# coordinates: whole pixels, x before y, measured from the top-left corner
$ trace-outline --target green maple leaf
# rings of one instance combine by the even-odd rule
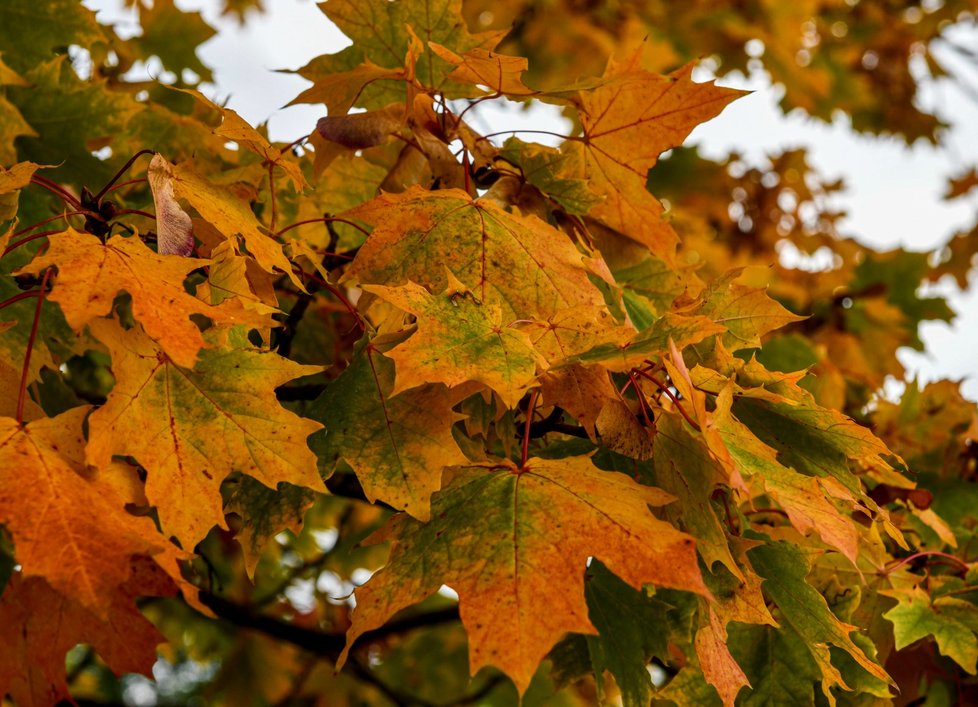
[[[106,40],[105,30],[96,22],[95,13],[74,0],[51,0],[43,2],[34,2],[30,0],[7,0],[0,5],[0,25],[5,29],[0,35],[0,49],[13,69],[23,74],[36,65],[48,61],[56,54],[63,54],[70,45],[88,47]],[[61,111],[51,111],[55,114]]]
[[[433,295],[420,286],[411,282],[401,287],[364,286],[365,290],[379,295],[399,308],[417,317],[417,331],[407,340],[384,354],[397,365],[393,395],[429,383],[442,383],[452,388],[472,380],[482,383],[496,392],[508,407],[513,407],[533,383],[542,360],[525,333],[503,322],[499,306],[476,303],[472,298],[456,291]]]
[[[436,55],[425,43],[434,42],[458,53],[477,47],[493,48],[500,38],[498,33],[470,34],[462,18],[460,0],[405,0],[398,2],[383,0],[333,0],[319,5],[321,9],[354,44],[335,54],[319,56],[297,72],[315,84],[321,80],[329,80],[331,87],[336,85],[336,77],[350,71],[353,85],[346,88],[338,101],[332,89],[326,92],[314,86],[292,101],[307,103],[323,102],[330,106],[330,114],[345,113],[352,103],[365,108],[379,108],[405,99],[404,74],[391,73],[391,69],[416,71],[417,79],[422,85],[434,90],[442,90],[454,66]],[[421,41],[424,46],[415,66],[405,66],[412,40],[411,30]],[[375,68],[365,72],[358,68],[368,60]],[[400,80],[386,81],[377,78],[395,78]]]
[[[380,500],[423,520],[429,518],[429,498],[440,487],[442,472],[446,467],[465,463],[466,459],[453,439],[451,427],[461,416],[451,410],[457,399],[442,384],[424,385],[394,395],[394,363],[379,351],[376,340],[363,349],[311,407],[309,416],[323,421],[326,426],[324,433],[315,436],[313,446],[328,471],[332,471],[340,460],[345,460],[357,474],[366,496],[372,502]]]
[[[895,645],[898,650],[924,638],[931,637],[936,641],[940,653],[952,659],[968,673],[975,674],[978,663],[978,607],[967,601],[953,597],[940,597],[934,600],[920,588],[884,590],[880,593],[898,600],[897,605],[882,615],[893,624]]]
[[[830,610],[824,598],[805,580],[810,567],[802,551],[789,543],[781,541],[766,544],[749,551],[748,556],[757,573],[764,578],[763,589],[777,605],[787,623],[801,636],[820,671],[823,691],[829,697],[831,687],[845,686],[841,675],[830,659],[829,644],[845,651],[871,676],[888,683],[893,682],[883,668],[867,656],[853,641],[849,634],[857,627],[840,621]]]
[[[190,69],[198,75],[201,81],[212,81],[213,77],[210,69],[202,63],[197,54],[197,48],[216,35],[215,30],[197,13],[178,9],[172,0],[155,0],[151,8],[139,3],[140,19],[143,33],[129,42],[127,46],[135,49],[139,58],[144,59],[154,56],[160,59],[165,68],[179,74],[185,69]]]
[[[85,82],[79,79],[66,58],[62,55],[23,73],[31,87],[9,87],[8,96],[37,135],[16,138],[22,158],[41,164],[60,165],[49,172],[50,179],[99,188],[114,175],[113,162],[103,161],[92,155],[92,145],[121,133],[129,118],[138,108],[128,95],[110,91],[106,81]]]

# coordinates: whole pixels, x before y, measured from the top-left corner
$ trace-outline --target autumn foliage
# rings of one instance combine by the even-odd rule
[[[817,176],[800,149],[771,156],[767,166],[701,159],[683,140],[744,93],[692,78],[695,56],[718,55],[722,72],[745,67],[744,41],[760,38],[772,78],[786,86],[785,104],[825,118],[842,109],[858,130],[938,141],[939,121],[912,102],[918,84],[907,59],[975,6],[961,0],[882,11],[883,3],[776,3],[744,13],[712,2],[622,4],[459,0],[329,0],[320,7],[353,43],[298,70],[312,85],[294,100],[326,107],[310,135],[282,145],[197,90],[211,75],[194,52],[214,31],[170,0],[134,1],[144,33],[126,40],[74,0],[5,0],[0,6],[0,561],[0,700],[20,706],[131,700],[132,673],[155,674],[159,704],[269,705],[754,704],[961,704],[977,700],[978,620],[976,409],[950,381],[909,386],[899,401],[879,393],[889,377],[904,379],[896,349],[920,346],[919,323],[953,316],[946,303],[919,288],[946,275],[967,286],[976,234],[959,234],[939,253],[877,252],[840,233],[828,197],[841,188]],[[471,117],[492,100],[558,105],[570,125],[554,148],[501,124],[480,132]],[[134,82],[126,72],[155,56],[175,81]],[[789,267],[785,248],[829,260],[823,269]],[[978,180],[952,182],[951,196],[966,193]],[[235,1],[227,9],[244,15],[254,3]]]

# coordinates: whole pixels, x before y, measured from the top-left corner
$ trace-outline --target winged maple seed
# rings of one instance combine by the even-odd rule
[[[910,388],[900,404],[873,396],[888,375],[903,375],[892,348],[916,344],[919,321],[949,316],[942,301],[915,292],[926,277],[967,277],[974,239],[958,238],[937,268],[922,254],[873,252],[833,232],[832,193],[796,150],[772,158],[767,172],[677,149],[696,127],[744,93],[692,78],[681,52],[657,32],[639,46],[617,46],[621,37],[644,36],[647,18],[626,2],[594,26],[577,4],[558,0],[526,12],[515,31],[470,32],[524,6],[448,0],[330,0],[319,7],[353,43],[298,70],[312,85],[297,98],[326,110],[308,137],[284,146],[190,85],[210,75],[193,50],[212,30],[169,0],[132,4],[146,32],[123,40],[77,2],[8,0],[0,10],[0,43],[0,203],[0,697],[21,706],[119,698],[112,673],[152,670],[160,642],[174,670],[216,677],[173,698],[227,704],[515,704],[529,702],[714,705],[880,703],[893,699],[891,672],[908,700],[946,674],[962,692],[978,663],[974,565],[959,556],[973,539],[972,491],[978,415],[952,384]],[[599,77],[570,83],[553,77],[589,60],[554,54],[534,66],[515,51],[554,44],[540,30],[542,16],[577,37],[614,32],[614,53]],[[810,22],[827,48],[812,65],[834,65],[840,10],[768,10],[765,45],[783,66],[797,62],[776,35]],[[556,104],[569,125],[553,146],[537,144],[481,108],[492,100]],[[120,68],[153,58],[182,79],[178,90],[133,90]],[[839,264],[820,274],[778,265],[786,243],[804,253],[828,250]],[[58,47],[87,46],[97,70],[84,79]],[[965,0],[950,0],[902,29],[933,24]],[[646,4],[658,23],[691,17],[680,3],[663,13]],[[705,33],[697,15],[695,43],[726,34],[730,16]],[[966,693],[936,691],[937,699],[968,703]],[[966,174],[950,190],[960,195],[976,180]],[[846,20],[877,12],[863,2]],[[668,676],[653,685],[652,663]]]

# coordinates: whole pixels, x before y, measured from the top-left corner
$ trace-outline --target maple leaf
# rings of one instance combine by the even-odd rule
[[[530,459],[521,470],[507,463],[462,469],[454,483],[432,498],[432,521],[426,524],[404,517],[396,517],[377,539],[391,539],[395,542],[388,565],[357,591],[357,604],[341,665],[357,637],[383,623],[397,610],[420,601],[446,583],[459,593],[461,619],[469,636],[471,673],[490,663],[510,674],[522,694],[540,661],[565,632],[594,633],[584,595],[584,571],[588,558],[594,556],[634,588],[649,583],[707,594],[696,565],[693,539],[654,517],[646,506],[667,504],[672,498],[658,489],[640,486],[621,474],[598,471],[586,456],[556,460]],[[471,562],[477,543],[483,561]]]
[[[793,322],[805,319],[790,312],[767,295],[763,288],[752,288],[735,283],[742,271],[734,270],[711,282],[695,302],[679,310],[684,316],[704,316],[727,329],[721,338],[724,346],[730,351],[761,346],[761,338],[764,334]]]
[[[721,562],[731,573],[740,578],[744,576],[732,554],[727,535],[716,514],[711,498],[714,490],[721,484],[729,483],[715,457],[706,446],[700,443],[677,415],[663,413],[658,416],[654,445],[655,483],[678,498],[672,521],[677,522],[681,516],[688,532],[697,538],[697,548],[707,567],[712,568],[715,562]]]
[[[340,460],[346,461],[356,473],[368,501],[380,500],[421,520],[429,519],[429,498],[440,487],[442,472],[446,467],[463,464],[467,461],[452,436],[451,427],[461,416],[451,411],[458,398],[440,384],[424,385],[394,395],[394,363],[385,355],[381,355],[376,338],[360,352],[310,409],[310,416],[328,421],[325,432],[313,438],[313,447],[324,462],[327,471],[332,471]]]
[[[725,707],[732,707],[741,689],[750,685],[743,671],[731,654],[727,645],[728,637],[726,628],[713,609],[708,609],[709,622],[698,630],[695,637],[695,648],[706,680],[716,688],[721,697]]]
[[[250,578],[254,578],[257,565],[265,547],[272,538],[284,530],[289,530],[296,535],[301,531],[304,514],[314,502],[315,494],[308,489],[286,483],[279,483],[276,489],[272,489],[247,475],[241,475],[239,479],[229,483],[232,488],[224,508],[225,514],[237,514],[240,519],[240,527],[236,529],[235,535],[244,553],[246,569]]]
[[[221,481],[234,470],[245,473],[271,488],[283,481],[321,491],[325,490],[316,468],[315,458],[305,439],[322,426],[279,407],[273,390],[296,377],[319,372],[319,367],[302,366],[271,353],[262,353],[246,348],[203,349],[194,369],[185,369],[162,354],[157,344],[136,326],[127,331],[111,320],[93,321],[91,330],[110,350],[116,383],[106,402],[89,420],[89,439],[86,455],[90,464],[105,466],[113,455],[133,456],[147,471],[146,498],[158,508],[163,531],[180,539],[182,547],[193,548],[215,524],[225,528],[220,491]]]
[[[520,176],[558,204],[570,214],[583,215],[603,199],[590,190],[587,180],[576,176],[582,172],[581,166],[575,163],[575,157],[580,156],[579,152],[564,150],[531,143],[525,143],[514,137],[507,140],[500,152],[501,157],[519,167]]]
[[[599,344],[586,351],[570,357],[568,363],[600,364],[613,371],[625,371],[642,364],[646,360],[667,353],[670,340],[677,349],[683,349],[726,331],[726,327],[701,314],[690,316],[668,312],[653,322],[651,326],[621,343],[608,342]]]
[[[127,585],[112,589],[107,596],[112,605],[112,612],[107,617],[99,617],[77,602],[71,590],[57,591],[40,578],[13,576],[0,598],[0,694],[9,694],[20,705],[52,705],[70,697],[65,672],[65,654],[79,643],[91,644],[116,675],[131,673],[150,675],[157,659],[156,645],[165,641],[164,636],[137,610],[134,597],[143,592],[167,596],[175,592],[166,577],[154,575],[151,566],[142,571]]]
[[[593,89],[580,91],[574,101],[578,109],[583,132],[582,145],[585,172],[595,192],[606,200],[591,210],[590,214],[627,236],[648,246],[657,257],[670,262],[678,239],[672,230],[660,226],[662,207],[645,189],[646,177],[661,153],[680,144],[696,125],[715,116],[730,102],[744,92],[718,87],[711,83],[697,84],[691,80],[692,64],[668,76],[653,74],[640,67],[640,52],[636,51],[622,62],[610,61],[602,81]]]
[[[205,341],[198,327],[191,319],[191,315],[203,315],[219,326],[246,324],[265,327],[271,322],[267,315],[247,310],[238,303],[211,306],[185,292],[183,282],[188,273],[209,261],[158,255],[147,248],[138,237],[113,236],[103,245],[97,237],[70,229],[52,236],[48,250],[19,271],[38,274],[51,266],[58,267],[58,278],[48,299],[59,304],[69,324],[78,332],[111,311],[115,297],[124,290],[131,295],[133,315],[173,361],[185,367],[191,367]]]
[[[417,317],[417,331],[406,341],[383,354],[396,362],[396,375],[392,395],[429,383],[443,383],[450,388],[471,381],[481,382],[498,394],[507,406],[513,407],[533,383],[542,360],[525,333],[503,323],[500,306],[477,303],[472,296],[454,289],[434,296],[417,284],[411,282],[401,287],[364,286],[364,290],[379,295],[399,308]]]
[[[308,185],[297,163],[288,157],[288,152],[274,147],[268,139],[246,121],[235,111],[218,105],[196,90],[177,89],[192,96],[204,105],[219,113],[222,119],[221,124],[214,130],[214,134],[235,142],[262,158],[264,164],[273,165],[282,169],[297,192],[306,189]]]
[[[484,48],[476,47],[459,55],[447,48],[435,42],[429,42],[428,46],[435,55],[455,66],[447,78],[458,83],[471,84],[479,88],[478,94],[492,93],[501,94],[514,98],[533,96],[537,92],[524,85],[521,76],[528,66],[526,58],[499,54]]]
[[[0,168],[0,222],[12,219],[17,214],[19,191],[29,183],[32,176],[39,166],[31,162],[22,162],[13,165],[9,168]],[[5,233],[1,242],[5,250],[8,238]]]
[[[590,562],[587,569],[586,594],[590,619],[598,630],[598,637],[587,637],[590,656],[598,672],[605,666],[614,676],[622,695],[623,705],[643,705],[651,701],[652,691],[651,677],[647,668],[649,655],[668,656],[667,638],[669,631],[669,623],[666,615],[668,607],[665,603],[632,587],[607,569],[600,561],[595,559]]]
[[[34,129],[29,125],[16,107],[4,96],[0,96],[0,152],[0,165],[11,165],[18,161],[15,140],[21,136],[36,136]],[[0,51],[0,85],[26,86],[30,85],[20,75],[4,63]],[[5,214],[0,210],[0,218],[6,220],[12,217],[14,213]]]
[[[433,42],[453,52],[463,52],[476,47],[492,49],[502,36],[496,32],[471,35],[461,17],[461,0],[409,0],[393,3],[382,0],[333,0],[319,7],[354,44],[337,53],[318,57],[297,72],[315,84],[293,102],[326,102],[331,114],[344,113],[354,104],[370,109],[405,100],[404,79],[415,73],[419,84],[434,90],[442,90],[452,66],[420,43],[420,53],[411,52],[411,44],[419,37],[425,42]]]
[[[89,408],[72,409],[56,417],[39,419],[23,426],[11,418],[0,418],[0,520],[14,538],[18,560],[27,576],[43,576],[55,590],[72,597],[98,617],[107,618],[114,609],[112,590],[126,581],[130,571],[130,558],[135,555],[154,555],[164,550],[164,540],[157,535],[150,520],[129,515],[123,508],[124,502],[109,485],[85,474],[82,424]]]
[[[799,549],[782,541],[764,545],[747,552],[751,562],[764,580],[763,589],[779,607],[786,621],[802,638],[821,673],[823,692],[830,698],[830,688],[837,685],[845,688],[842,676],[830,660],[829,645],[835,646],[847,652],[867,673],[887,683],[893,683],[886,672],[857,646],[848,634],[856,628],[839,620],[831,611],[822,596],[805,581],[810,566]]]
[[[754,707],[777,704],[816,705],[813,685],[821,679],[821,673],[801,636],[788,626],[777,628],[769,626],[733,623],[728,628],[730,650],[748,678],[752,689],[741,697],[742,704]]]
[[[717,399],[717,408],[712,417],[712,423],[744,478],[759,476],[765,492],[782,507],[795,527],[802,533],[816,532],[825,543],[840,550],[854,565],[857,561],[859,535],[851,519],[843,516],[829,500],[830,495],[817,477],[808,476],[787,468],[779,461],[775,450],[760,441],[749,429],[731,414],[732,388],[727,387]]]
[[[89,46],[105,40],[105,31],[97,22],[93,11],[70,0],[52,0],[41,5],[25,0],[9,0],[0,9],[0,21],[6,29],[0,47],[15,70],[22,72],[28,68],[52,58],[56,51],[73,44],[81,46]]]
[[[61,55],[22,73],[30,88],[13,86],[6,89],[7,96],[36,134],[19,138],[20,159],[48,165],[60,165],[51,170],[52,177],[77,184],[107,182],[112,176],[114,171],[110,164],[93,156],[90,145],[98,140],[109,141],[121,133],[129,118],[135,113],[136,104],[117,92],[110,91],[105,81],[82,82],[65,55]],[[75,3],[58,0],[45,4],[42,12],[44,21],[60,22],[59,17],[70,23],[69,19],[80,11],[89,13]],[[40,20],[36,13],[40,8],[30,3],[29,10],[14,13],[21,17],[10,23],[5,14],[13,9],[5,2],[0,15],[8,29],[20,25],[21,18]],[[77,43],[82,47],[97,43],[98,38],[88,37],[81,40],[71,39],[61,46]],[[33,35],[39,28],[30,28],[20,33],[20,38]],[[46,41],[39,41],[38,47],[45,46]],[[23,4],[23,0],[15,0],[15,4]],[[36,48],[25,55],[30,56]]]
[[[944,596],[933,599],[920,588],[881,590],[884,595],[898,600],[898,604],[882,615],[894,625],[895,646],[898,650],[929,636],[933,637],[941,654],[951,658],[969,674],[975,674],[978,663],[978,608],[969,602],[955,597]]]
[[[584,428],[592,439],[595,439],[595,428],[596,422],[607,401],[615,397],[617,392],[610,382],[608,371],[602,367],[573,364],[564,368],[547,371],[538,377],[544,401],[549,405],[558,406],[570,413]]]
[[[581,306],[603,306],[601,292],[590,282],[581,255],[567,237],[536,217],[524,217],[508,213],[490,200],[472,198],[457,189],[427,192],[415,187],[401,194],[385,194],[345,214],[376,226],[343,277],[364,284],[399,286],[410,280],[438,293],[448,286],[446,267],[482,304],[501,306],[503,319],[545,319],[561,310]],[[526,273],[532,285],[514,280],[512,273]]]

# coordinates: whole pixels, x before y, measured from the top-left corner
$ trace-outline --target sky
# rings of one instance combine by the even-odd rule
[[[755,91],[730,105],[720,116],[694,130],[686,144],[696,144],[705,155],[716,158],[735,150],[751,161],[763,161],[764,155],[797,147],[807,147],[812,164],[828,179],[842,178],[848,190],[835,204],[848,211],[840,230],[878,249],[932,250],[947,241],[955,231],[968,229],[978,215],[978,193],[952,203],[941,200],[947,177],[978,163],[978,101],[945,81],[924,90],[921,100],[952,126],[943,145],[937,149],[919,140],[912,148],[894,139],[861,136],[851,131],[843,115],[830,125],[807,117],[798,112],[785,116],[777,106],[780,90],[756,71],[749,79],[739,75],[722,78],[720,84]],[[310,84],[302,78],[279,70],[299,68],[320,54],[335,52],[350,43],[310,0],[265,0],[266,14],[253,14],[244,26],[219,14],[220,0],[176,0],[179,8],[199,10],[220,33],[197,51],[203,62],[214,70],[215,83],[207,92],[254,124],[267,122],[272,140],[289,142],[310,132],[325,109],[321,106],[282,107]],[[940,378],[964,379],[965,394],[978,401],[978,275],[972,273],[972,291],[962,294],[945,282],[936,286],[937,293],[948,297],[958,316],[952,324],[924,323],[921,332],[927,351],[921,354],[905,348],[899,356],[911,375],[924,382]],[[482,115],[496,125],[527,129],[554,129],[560,120],[553,107],[545,106],[528,114],[511,110]],[[123,0],[84,0],[85,6],[98,11],[100,21],[116,24],[120,30],[139,31],[134,14],[123,9]],[[961,42],[978,47],[978,29],[962,30]],[[978,90],[978,70],[965,68],[963,72]],[[958,58],[949,52],[938,55],[950,65]],[[705,68],[693,76],[702,81],[710,76]]]

